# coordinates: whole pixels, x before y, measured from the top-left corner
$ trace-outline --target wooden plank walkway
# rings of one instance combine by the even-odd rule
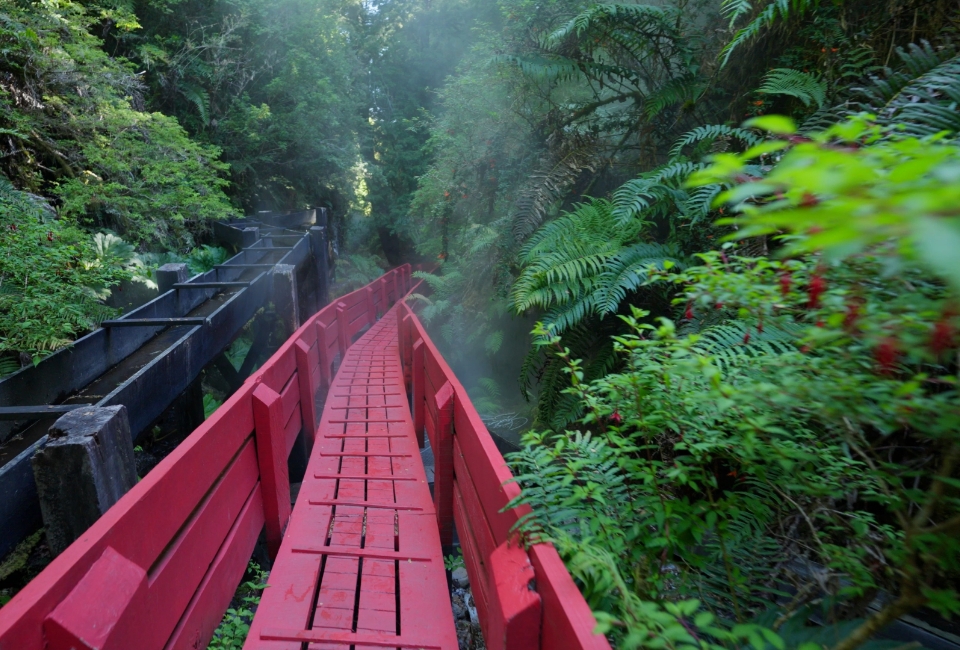
[[[330,388],[309,463],[292,516],[244,648],[329,650],[386,648],[457,649],[457,639],[446,580],[437,521],[408,404],[398,349],[397,309],[396,305],[349,349]]]

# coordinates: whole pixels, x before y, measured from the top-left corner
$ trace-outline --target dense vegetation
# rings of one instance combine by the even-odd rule
[[[422,260],[440,264],[421,307],[485,416],[515,432],[528,415],[532,425],[511,460],[534,514],[517,532],[555,542],[610,639],[618,647],[880,648],[877,631],[905,613],[929,620],[960,614],[960,399],[957,382],[960,317],[960,144],[960,62],[955,45],[960,12],[946,0],[667,0],[655,4],[541,0],[138,0],[118,1],[21,0],[0,6],[0,228],[0,364],[61,347],[111,313],[102,301],[112,287],[172,254],[206,255],[211,220],[264,209],[331,207],[343,289],[358,286],[388,263]]]

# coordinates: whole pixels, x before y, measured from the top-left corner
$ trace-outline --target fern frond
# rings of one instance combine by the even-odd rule
[[[671,158],[676,158],[681,154],[684,147],[691,144],[703,142],[712,142],[720,138],[735,138],[748,147],[757,144],[761,139],[756,133],[745,129],[723,125],[705,125],[693,129],[679,138],[670,151]]]
[[[763,31],[773,25],[779,20],[785,21],[789,18],[797,18],[802,16],[819,4],[819,0],[773,0],[747,25],[736,33],[733,38],[722,50],[720,54],[721,62],[721,67],[725,66],[736,49],[757,36]]]
[[[539,170],[530,175],[530,181],[517,199],[512,217],[514,238],[518,241],[522,241],[536,231],[546,220],[548,213],[565,195],[568,190],[584,171],[595,172],[599,163],[599,149],[592,139],[578,138],[566,143],[557,150],[549,153],[542,162]]]
[[[819,108],[823,106],[826,100],[827,84],[825,80],[818,76],[789,68],[778,68],[772,70],[765,76],[761,85],[757,92],[766,94],[792,96],[800,100],[806,106],[813,104]]]

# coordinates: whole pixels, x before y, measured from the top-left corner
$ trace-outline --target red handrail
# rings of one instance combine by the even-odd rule
[[[275,556],[290,513],[287,457],[301,429],[311,446],[317,420],[314,396],[331,385],[334,365],[359,334],[411,288],[411,267],[406,264],[321,310],[309,320],[201,426],[0,611],[0,650],[171,648],[205,648],[229,604],[261,530],[266,527],[268,547]],[[488,648],[561,650],[572,649],[609,650],[606,639],[593,633],[595,619],[552,545],[537,545],[525,551],[508,534],[523,509],[501,510],[519,492],[505,463],[464,390],[409,307],[400,302],[400,351],[418,435],[426,429],[435,453],[435,503],[442,540],[449,541],[456,523]]]
[[[286,459],[302,427],[310,444],[316,429],[315,394],[322,384],[329,386],[335,354],[346,349],[357,334],[402,297],[410,282],[410,265],[405,265],[328,305],[307,322],[204,423],[0,611],[0,650],[187,648],[206,647],[244,573],[260,531],[265,525],[269,548],[275,553],[291,510]]]
[[[414,420],[419,436],[425,427],[435,457],[435,502],[442,543],[450,543],[452,526],[456,525],[485,640],[489,649],[610,650],[606,637],[592,633],[597,622],[552,544],[538,544],[525,551],[510,534],[511,527],[530,509],[524,507],[504,510],[507,503],[520,494],[520,489],[462,385],[443,358],[412,309],[404,301],[398,316],[401,359],[412,400]]]

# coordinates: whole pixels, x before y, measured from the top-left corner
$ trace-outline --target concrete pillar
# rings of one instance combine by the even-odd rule
[[[164,293],[171,289],[175,283],[185,282],[190,278],[187,264],[183,263],[170,263],[162,266],[156,272],[157,278],[157,282],[160,294]]]
[[[299,305],[295,265],[279,264],[274,267],[273,274],[273,301],[278,314],[284,321],[287,327],[288,335],[300,328],[299,312]]]
[[[75,410],[59,418],[49,430],[49,442],[32,457],[32,464],[48,543],[52,553],[58,555],[83,533],[137,482],[131,434],[125,406],[97,407],[91,406]]]

